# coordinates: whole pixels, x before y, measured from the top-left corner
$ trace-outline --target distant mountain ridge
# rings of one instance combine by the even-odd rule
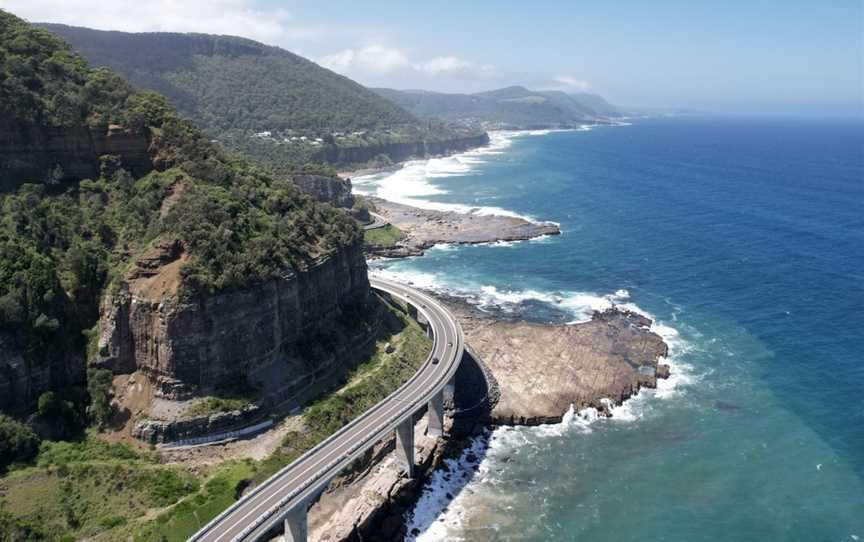
[[[111,67],[137,86],[159,91],[171,99],[181,112],[200,122],[205,129],[299,130],[366,130],[418,123],[414,116],[355,82],[288,51],[243,38],[223,35],[170,33],[132,33],[100,30],[56,24],[39,24],[67,41],[93,65]]]
[[[110,67],[139,88],[157,91],[172,100],[181,114],[191,119],[226,146],[276,167],[290,168],[311,161],[327,161],[330,157],[353,156],[370,160],[382,153],[386,159],[400,159],[387,154],[393,145],[405,144],[411,149],[422,149],[430,142],[447,147],[446,142],[480,134],[455,131],[442,125],[419,120],[408,111],[355,82],[288,51],[240,37],[200,34],[162,33],[133,33],[99,30],[55,24],[37,24],[67,41],[93,65]],[[344,148],[363,150],[346,153],[336,151]]]
[[[419,117],[458,123],[479,123],[486,127],[531,128],[566,127],[595,122],[608,122],[610,118],[622,116],[620,112],[599,95],[583,93],[571,94],[560,91],[533,91],[521,86],[511,86],[500,89],[472,94],[452,94],[418,90],[399,90],[380,88],[372,89],[377,93]]]

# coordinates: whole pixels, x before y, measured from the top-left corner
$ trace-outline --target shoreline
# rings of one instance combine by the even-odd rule
[[[466,422],[456,404],[451,405],[452,428],[436,441],[414,480],[395,482],[386,467],[393,459],[385,450],[391,445],[382,443],[382,454],[363,467],[363,472],[332,488],[335,495],[351,498],[337,511],[332,504],[324,504],[328,516],[315,521],[317,533],[328,532],[332,539],[366,538],[378,540],[411,540],[436,521],[456,493],[473,480],[494,433],[505,427],[557,426],[579,420],[585,424],[604,417],[615,417],[615,411],[638,396],[643,388],[657,388],[658,381],[669,378],[668,343],[652,329],[654,322],[647,317],[612,303],[612,308],[592,311],[590,320],[573,323],[534,322],[498,309],[484,310],[463,297],[422,288],[446,304],[462,324],[475,373],[473,386],[457,378],[457,399],[471,403],[471,421]],[[529,221],[521,217],[426,209],[365,195],[387,221],[404,232],[405,237],[392,246],[367,246],[367,259],[421,256],[427,249],[440,244],[482,244],[528,240],[562,233],[558,224]],[[373,174],[403,169],[404,163],[394,167],[359,170],[349,174]],[[386,487],[386,494],[369,503],[367,489]],[[333,503],[333,495],[326,494],[321,500]],[[355,529],[348,536],[345,525],[353,525]],[[464,426],[453,430],[458,421]]]
[[[485,215],[452,211],[429,210],[393,202],[375,197],[367,197],[368,201],[375,205],[376,211],[404,234],[404,238],[389,246],[367,245],[367,255],[374,257],[399,258],[423,255],[426,250],[441,244],[482,244],[504,242],[526,241],[543,237],[561,235],[561,230],[557,224],[550,222],[532,222],[520,217],[497,215],[493,214]]]
[[[316,535],[326,533],[328,540],[352,540],[357,538],[384,541],[411,540],[436,521],[462,489],[474,480],[496,432],[507,429],[567,426],[572,423],[589,424],[604,418],[615,418],[617,409],[624,409],[646,389],[656,388],[659,381],[668,378],[669,370],[664,356],[668,355],[668,343],[650,329],[652,322],[645,317],[620,307],[596,313],[591,321],[574,324],[531,323],[504,313],[482,311],[465,299],[425,290],[448,305],[465,328],[470,358],[464,360],[456,379],[456,402],[448,405],[447,430],[437,440],[422,435],[417,444],[419,466],[415,479],[400,478],[393,473],[393,438],[384,441],[370,457],[342,479],[336,480],[321,499],[320,511],[310,511],[310,528]],[[480,349],[471,347],[472,334],[477,330],[498,332],[495,328],[516,326],[536,333],[530,349],[538,349],[539,357],[547,354],[540,349],[550,333],[556,334],[563,329],[577,330],[590,329],[592,337],[601,339],[609,335],[606,326],[610,320],[619,332],[631,330],[636,336],[622,339],[631,345],[644,344],[653,335],[656,356],[641,360],[654,369],[650,376],[635,369],[628,374],[618,355],[623,341],[595,344],[597,357],[610,375],[629,375],[631,385],[621,385],[619,394],[607,394],[607,389],[594,389],[580,401],[563,395],[558,402],[542,404],[547,410],[541,414],[506,415],[516,393],[526,400],[519,404],[539,404],[550,392],[548,387],[567,382],[561,376],[561,367],[553,365],[539,378],[548,386],[541,390],[529,376],[540,366],[536,358],[519,364],[526,372],[507,374],[494,356],[486,360],[480,351],[488,344],[481,344]],[[584,342],[563,343],[563,351],[570,351]],[[526,381],[529,389],[514,389],[513,381]],[[424,435],[424,418],[417,423],[416,434]]]

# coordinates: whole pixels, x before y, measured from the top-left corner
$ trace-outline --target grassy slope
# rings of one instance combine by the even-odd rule
[[[382,333],[371,356],[355,368],[341,386],[312,402],[303,417],[304,432],[287,435],[281,449],[265,461],[233,460],[214,466],[194,475],[179,466],[160,465],[156,453],[135,451],[124,445],[105,444],[92,435],[80,443],[43,443],[37,465],[13,471],[0,479],[0,493],[4,494],[1,510],[50,539],[78,539],[85,536],[100,541],[127,539],[131,534],[136,541],[183,541],[234,501],[236,489],[243,480],[262,481],[392,392],[413,374],[428,354],[431,343],[417,324],[392,308],[393,315],[402,321],[404,328],[396,334]],[[396,350],[388,355],[384,349],[389,342]],[[7,534],[0,527],[0,538]]]
[[[199,485],[195,477],[181,468],[160,465],[155,454],[137,452],[122,444],[107,444],[90,435],[81,442],[44,442],[36,465],[12,471],[0,480],[0,490],[4,495],[2,510],[30,528],[28,539],[72,540],[102,533],[102,539],[111,539],[109,532],[114,531],[155,509],[170,505],[189,493],[197,491]],[[4,537],[10,534],[0,531]]]
[[[394,245],[405,237],[404,233],[399,229],[391,225],[386,225],[385,227],[364,231],[364,241],[366,245],[372,245],[389,247]]]
[[[356,367],[339,390],[324,395],[311,404],[303,417],[304,432],[287,434],[282,448],[264,461],[231,461],[213,468],[207,474],[209,478],[201,489],[155,519],[136,529],[135,540],[154,540],[183,541],[213,517],[233,502],[236,486],[243,480],[252,479],[260,483],[392,392],[413,374],[428,354],[432,344],[417,324],[397,311],[393,311],[405,326],[398,334],[384,333],[379,337],[374,352],[370,358]],[[385,349],[387,342],[396,350],[388,355]]]

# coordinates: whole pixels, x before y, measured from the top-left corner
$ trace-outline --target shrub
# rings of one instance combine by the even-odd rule
[[[91,418],[96,425],[101,428],[108,422],[113,414],[113,408],[111,404],[112,388],[112,382],[113,376],[110,371],[103,369],[88,369],[88,382],[87,386],[90,399],[90,403],[87,410]]]
[[[39,445],[39,437],[27,426],[5,415],[0,414],[0,471],[4,470],[13,463],[20,463],[29,461],[36,455]]]

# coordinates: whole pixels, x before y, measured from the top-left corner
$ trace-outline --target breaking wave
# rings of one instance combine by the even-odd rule
[[[513,144],[514,140],[521,137],[540,136],[568,130],[532,130],[528,131],[495,131],[489,132],[490,141],[489,145],[452,156],[408,161],[398,170],[359,176],[352,179],[353,190],[359,194],[379,197],[386,200],[427,210],[449,211],[465,214],[508,216],[535,222],[539,222],[532,217],[494,206],[475,206],[464,204],[435,201],[434,197],[449,193],[437,184],[434,180],[470,176],[478,166],[486,163],[490,157],[500,155]],[[579,129],[591,129],[587,125]]]

